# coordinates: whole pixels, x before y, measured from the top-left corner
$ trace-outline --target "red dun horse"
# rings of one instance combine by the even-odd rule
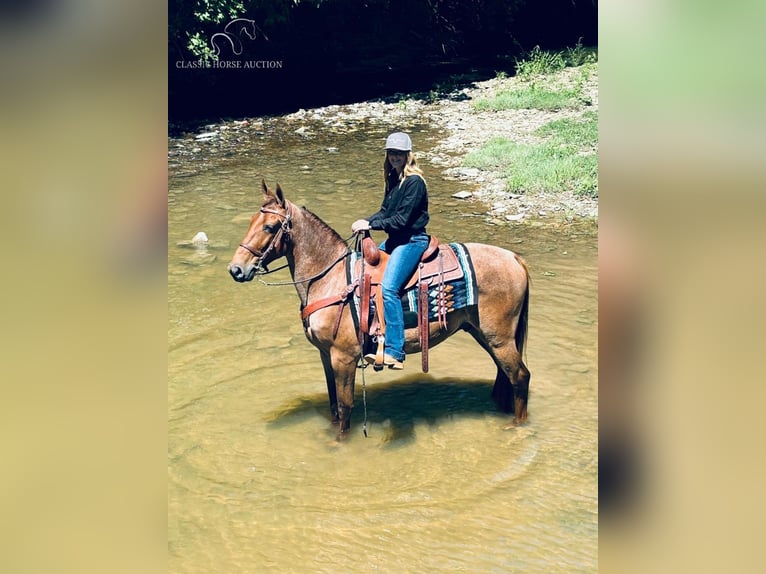
[[[469,332],[494,361],[498,369],[492,395],[499,408],[514,415],[514,423],[526,421],[530,374],[521,357],[526,337],[529,299],[529,277],[525,262],[514,252],[488,245],[468,242],[465,246],[472,261],[478,289],[477,304],[448,313],[446,328],[437,322],[430,323],[430,346],[437,345],[461,329]],[[249,227],[227,269],[236,282],[249,282],[272,261],[285,256],[303,309],[312,302],[344,292],[348,284],[344,261],[350,252],[342,237],[311,212],[286,200],[279,184],[274,192],[262,182],[264,201],[259,211],[252,217]],[[348,431],[354,400],[355,374],[362,351],[349,306],[332,305],[315,311],[304,320],[305,337],[319,350],[325,374],[333,423],[339,425],[339,436]],[[405,353],[410,354],[420,352],[418,329],[406,329]]]

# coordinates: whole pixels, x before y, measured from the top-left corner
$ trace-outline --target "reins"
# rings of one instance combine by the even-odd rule
[[[327,274],[335,265],[350,255],[352,251],[347,249],[346,251],[337,258],[327,267],[318,273],[310,277],[298,280],[278,282],[267,282],[261,279],[260,275],[270,274],[271,273],[283,269],[289,265],[286,264],[276,269],[269,271],[256,272],[258,277],[259,282],[267,286],[282,286],[295,285],[312,281],[320,278]]]

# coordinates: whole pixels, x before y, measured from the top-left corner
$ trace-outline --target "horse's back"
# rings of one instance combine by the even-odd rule
[[[522,291],[526,290],[528,275],[526,264],[521,256],[513,251],[492,245],[477,243],[464,243],[467,249],[477,276],[477,281],[481,287],[481,283],[495,283],[491,280],[493,276],[500,282],[505,283],[507,288],[509,283],[520,287]]]

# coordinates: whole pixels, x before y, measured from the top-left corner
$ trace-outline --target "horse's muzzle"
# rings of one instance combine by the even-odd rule
[[[238,282],[245,282],[250,281],[254,278],[256,270],[254,266],[250,265],[246,272],[240,265],[236,264],[229,264],[228,270],[233,279]]]

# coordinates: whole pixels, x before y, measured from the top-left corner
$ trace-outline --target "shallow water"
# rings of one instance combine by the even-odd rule
[[[236,134],[237,150],[211,142],[171,141],[169,208],[169,456],[168,515],[169,571],[176,573],[317,572],[595,572],[597,568],[597,271],[596,230],[583,224],[566,230],[488,226],[481,207],[450,198],[463,184],[441,179],[439,169],[423,161],[430,192],[432,221],[429,231],[443,240],[489,242],[522,253],[530,268],[532,283],[526,362],[532,372],[528,424],[508,429],[509,417],[497,411],[490,397],[496,367],[470,336],[461,333],[430,351],[430,374],[420,373],[418,356],[411,357],[403,372],[366,370],[358,379],[350,439],[335,444],[319,354],[304,338],[295,288],[234,283],[225,268],[260,201],[260,178],[280,182],[288,199],[313,211],[347,238],[352,220],[377,210],[381,197],[380,144],[385,133],[372,128],[342,134],[312,126],[314,135],[303,137],[273,120],[260,128]],[[414,125],[413,140],[424,152],[438,140],[439,134]],[[211,240],[207,249],[177,246],[203,230]],[[289,280],[284,270],[269,280]],[[365,397],[368,437],[363,437]]]

